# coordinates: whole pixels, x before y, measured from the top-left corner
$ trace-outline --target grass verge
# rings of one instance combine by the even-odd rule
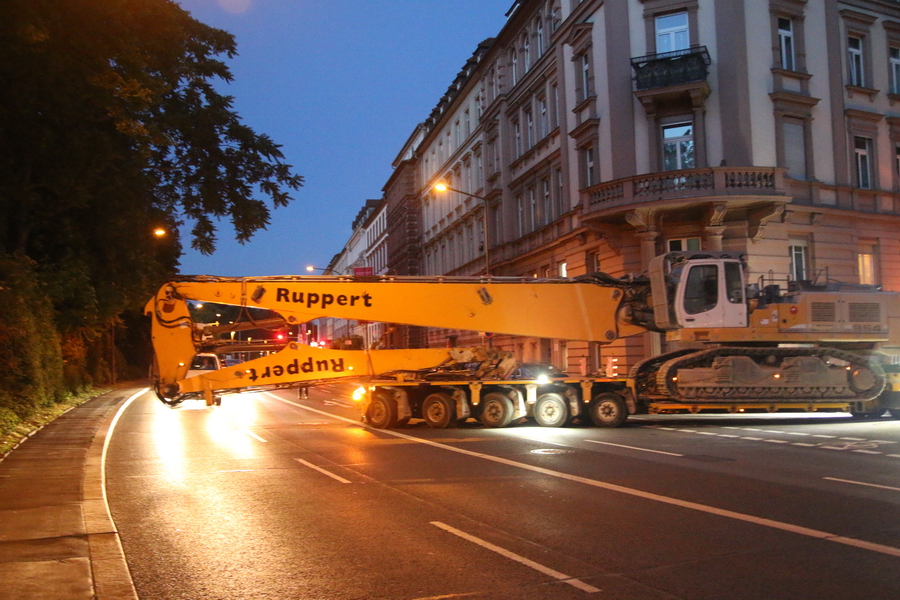
[[[11,428],[0,430],[0,458],[2,458],[25,438],[48,423],[52,421],[70,408],[77,406],[94,397],[113,389],[112,387],[99,387],[88,389],[78,394],[73,395],[62,401],[53,405],[41,408],[25,420],[21,421]]]

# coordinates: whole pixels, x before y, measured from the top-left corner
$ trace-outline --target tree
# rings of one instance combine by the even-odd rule
[[[27,257],[55,307],[61,337],[82,343],[102,333],[126,307],[139,307],[162,280],[174,273],[182,250],[176,228],[185,220],[194,223],[190,245],[207,255],[215,250],[218,219],[230,219],[236,238],[243,242],[269,223],[270,207],[285,206],[303,181],[290,170],[277,144],[243,124],[232,107],[232,98],[216,92],[215,82],[232,80],[224,59],[236,55],[234,36],[200,23],[170,0],[4,0],[0,3],[0,253]],[[159,226],[169,233],[161,239],[151,233]]]

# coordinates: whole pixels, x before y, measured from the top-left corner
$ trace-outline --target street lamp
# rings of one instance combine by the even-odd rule
[[[311,273],[315,271],[316,270],[322,271],[323,273],[328,269],[326,268],[317,267],[310,265],[306,267],[306,271]]]
[[[433,190],[442,193],[448,191],[459,193],[482,201],[483,209],[483,238],[485,265],[484,270],[486,276],[490,274],[490,268],[488,238],[488,200],[481,196],[455,189],[442,182],[439,182],[433,186]]]

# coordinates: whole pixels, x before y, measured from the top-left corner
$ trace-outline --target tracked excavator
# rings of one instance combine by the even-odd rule
[[[743,256],[725,252],[673,252],[653,258],[646,274],[618,278],[602,273],[555,279],[508,278],[303,276],[228,278],[204,276],[179,278],[164,284],[144,309],[151,318],[155,353],[154,388],[161,401],[173,405],[189,398],[204,398],[211,405],[223,394],[301,386],[347,378],[364,383],[363,412],[374,427],[390,427],[418,417],[435,427],[446,427],[472,416],[495,428],[521,417],[532,417],[541,425],[560,426],[575,418],[588,418],[599,426],[618,426],[634,412],[841,410],[860,415],[890,414],[900,419],[900,294],[857,284],[792,282],[785,288],[763,281],[748,284]],[[675,350],[636,363],[626,377],[559,377],[529,380],[511,377],[517,364],[510,353],[488,348],[449,348],[385,350],[330,350],[287,341],[269,356],[187,377],[194,356],[203,353],[225,354],[240,349],[219,334],[252,324],[218,326],[196,324],[187,302],[205,302],[266,309],[279,314],[278,324],[299,324],[326,317],[604,343],[650,331],[663,333]]]

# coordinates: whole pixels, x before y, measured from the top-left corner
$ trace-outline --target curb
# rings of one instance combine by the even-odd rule
[[[103,419],[90,445],[85,461],[82,488],[82,513],[89,547],[91,571],[96,600],[139,600],[125,557],[119,534],[111,515],[106,494],[105,470],[106,454],[115,426],[124,410],[137,398],[147,392],[148,387],[136,392],[119,407],[114,414]]]

